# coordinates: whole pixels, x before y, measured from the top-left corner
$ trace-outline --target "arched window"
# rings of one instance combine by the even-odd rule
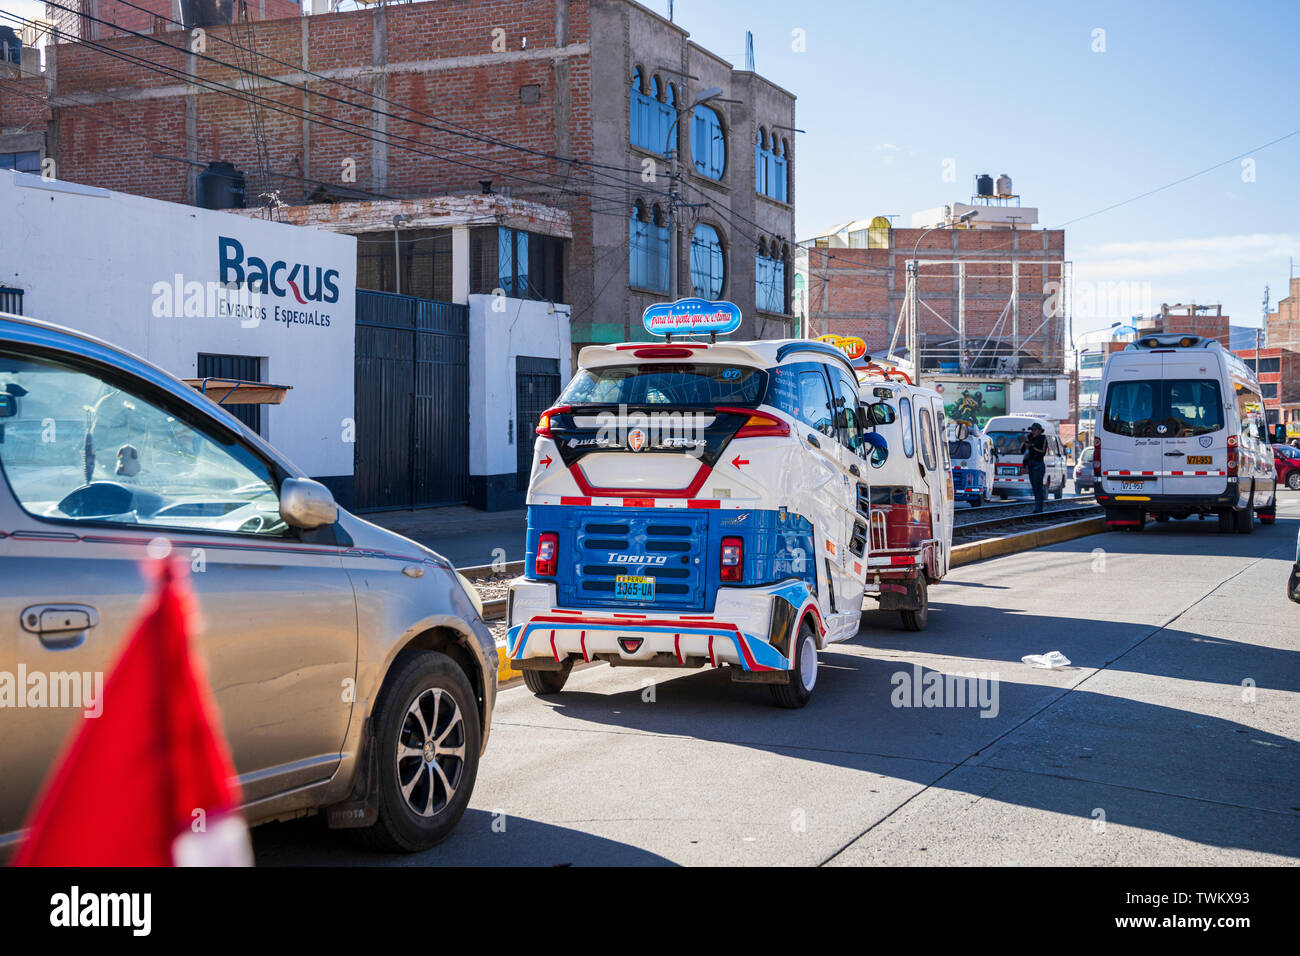
[[[696,226],[691,240],[690,265],[693,294],[701,298],[716,299],[721,296],[725,283],[725,258],[721,240],[717,230],[712,226],[702,223]]]
[[[760,127],[758,143],[755,148],[755,186],[756,192],[782,202],[789,202],[788,184],[789,172],[788,142],[773,131],[769,137],[765,129]]]
[[[665,293],[668,289],[669,243],[669,231],[661,208],[656,205],[650,210],[643,201],[637,200],[634,204],[629,223],[629,285]]]
[[[629,92],[630,128],[629,138],[632,145],[663,156],[671,136],[676,137],[677,131],[674,127],[676,93],[672,84],[664,85],[658,76],[651,76],[647,92],[644,72],[638,67],[634,72]]]
[[[780,254],[780,245],[774,240],[769,247],[764,239],[760,239],[759,250],[755,262],[755,307],[759,310],[786,314],[786,262]]]
[[[720,116],[716,111],[701,103],[694,108],[691,132],[691,148],[694,165],[697,172],[702,175],[715,180],[721,180],[726,166],[726,141]]]
[[[888,217],[878,216],[873,218],[869,226],[867,248],[888,249],[891,245],[891,225]]]

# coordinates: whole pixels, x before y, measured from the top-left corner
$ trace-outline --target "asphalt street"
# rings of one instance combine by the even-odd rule
[[[1300,525],[1300,495],[1284,491],[1277,524],[1246,535],[1218,535],[1213,521],[1153,523],[1142,533],[1106,533],[960,568],[932,590],[929,628],[919,635],[902,631],[895,614],[868,612],[855,640],[823,650],[816,697],[803,711],[777,710],[764,687],[731,684],[725,672],[594,668],[574,672],[563,694],[540,700],[520,685],[502,691],[471,806],[456,832],[438,848],[408,857],[365,852],[314,818],[257,828],[253,843],[259,864],[686,864],[906,865],[911,864],[1295,864],[1300,856],[1300,609],[1283,595]],[[935,699],[911,688],[936,682],[933,673],[987,677],[984,683],[951,682]],[[1062,670],[1035,669],[1020,657],[1057,650],[1072,662]]]

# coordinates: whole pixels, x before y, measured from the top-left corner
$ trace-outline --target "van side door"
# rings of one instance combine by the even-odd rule
[[[847,491],[844,501],[847,521],[844,543],[844,561],[846,602],[860,601],[868,572],[867,559],[871,513],[869,447],[860,425],[860,409],[857,387],[846,371],[832,366],[829,370],[836,393],[837,419],[842,467],[844,471]]]

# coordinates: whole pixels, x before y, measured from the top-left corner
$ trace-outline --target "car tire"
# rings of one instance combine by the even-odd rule
[[[410,852],[425,850],[446,839],[464,814],[475,784],[482,741],[478,704],[465,672],[447,656],[433,651],[408,651],[398,656],[376,701],[374,722],[376,754],[378,821],[370,827],[353,831],[358,841],[385,851]]]
[[[1253,492],[1245,509],[1238,510],[1235,514],[1235,529],[1238,534],[1251,534],[1254,529],[1254,517]]]
[[[562,691],[572,670],[572,659],[564,661],[563,669],[557,671],[528,669],[523,670],[524,682],[526,687],[536,695],[543,695],[556,694]]]
[[[1236,510],[1229,508],[1221,508],[1217,510],[1218,524],[1218,531],[1225,534],[1232,533],[1236,530]]]
[[[924,630],[928,621],[928,586],[925,574],[921,573],[918,579],[918,591],[920,599],[920,608],[916,610],[905,610],[900,612],[904,629],[911,632],[919,632]]]
[[[788,709],[802,708],[810,700],[816,685],[818,674],[817,645],[816,633],[810,617],[805,616],[796,634],[793,665],[788,684],[768,684],[773,701],[777,706]]]
[[[980,507],[985,501],[981,492],[969,501],[970,507]]]
[[[1286,484],[1289,489],[1294,490],[1300,490],[1300,469],[1290,471],[1286,479]]]
[[[1056,488],[1053,494],[1056,500],[1060,500],[1063,498],[1065,487],[1064,478],[1059,487]]]

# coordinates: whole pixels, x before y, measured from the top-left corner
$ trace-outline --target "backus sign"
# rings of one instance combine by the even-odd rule
[[[221,235],[218,239],[219,253],[219,282],[224,284],[245,285],[252,292],[284,298],[291,294],[298,303],[306,305],[311,302],[336,303],[339,298],[338,280],[340,271],[302,263],[289,263],[283,259],[267,260],[258,256],[246,256],[243,244],[239,240]]]

